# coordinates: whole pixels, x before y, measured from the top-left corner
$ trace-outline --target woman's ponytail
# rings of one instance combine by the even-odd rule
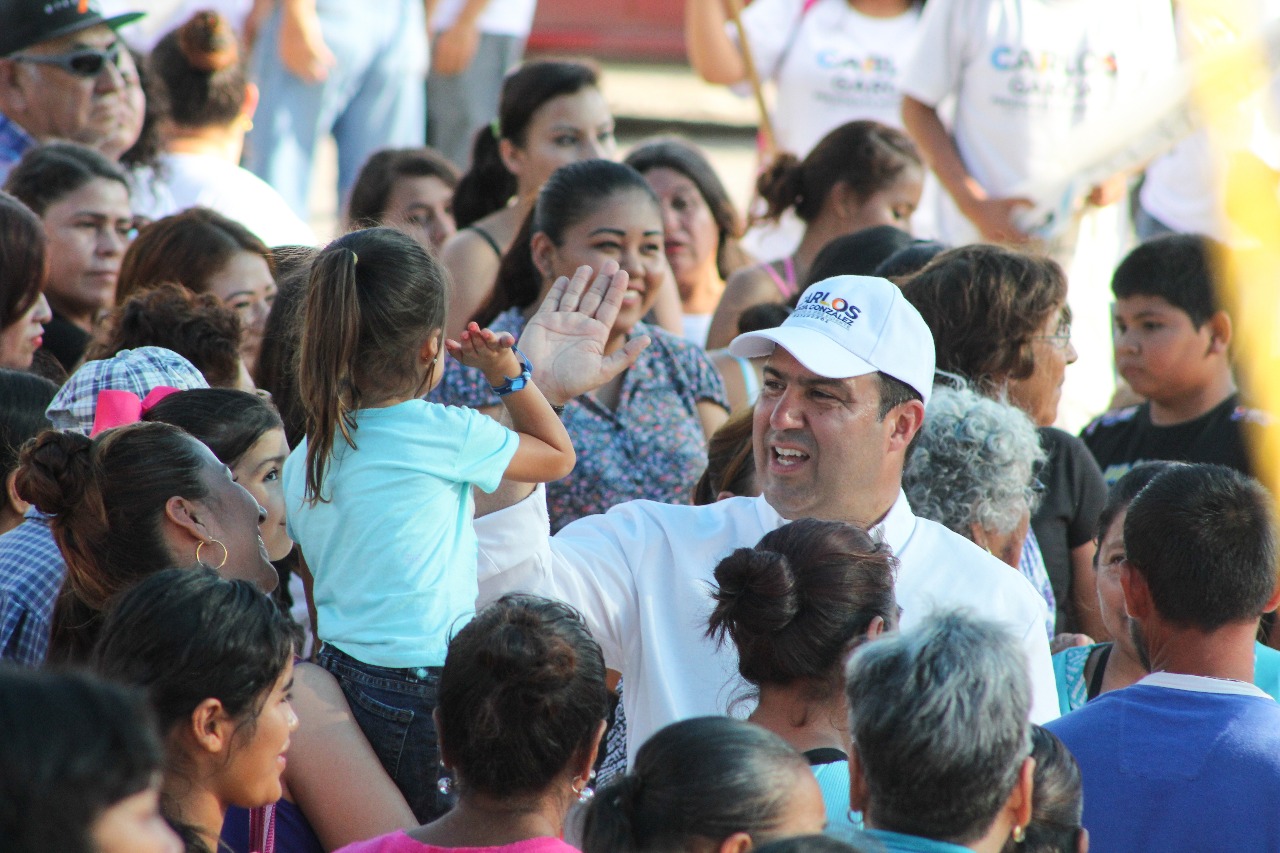
[[[583,849],[597,851],[613,851],[617,853],[633,853],[641,848],[636,835],[634,819],[644,783],[638,775],[627,774],[615,778],[598,790],[589,809],[586,813],[582,829]]]
[[[459,181],[455,190],[452,204],[456,223],[459,228],[464,228],[492,213],[503,208],[517,191],[517,178],[506,167],[501,157],[499,147],[498,127],[496,123],[480,128],[473,143],[471,166]]]

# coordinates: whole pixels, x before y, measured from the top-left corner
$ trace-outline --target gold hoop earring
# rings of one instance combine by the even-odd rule
[[[207,542],[202,540],[198,543],[195,554],[196,563],[202,563],[206,566],[216,571],[222,568],[227,562],[229,555],[225,545],[218,540],[212,538]],[[221,561],[215,566],[204,562],[201,558],[201,551],[204,546],[211,543],[216,544],[222,549],[223,553]]]

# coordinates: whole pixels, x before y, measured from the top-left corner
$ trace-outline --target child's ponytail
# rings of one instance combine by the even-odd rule
[[[383,401],[420,396],[430,383],[435,362],[424,368],[423,347],[444,329],[447,279],[442,267],[418,241],[398,229],[382,227],[348,232],[321,251],[312,264],[296,370],[299,396],[306,419],[307,446],[305,498],[310,502],[321,501],[324,477],[339,434],[353,450],[357,410]]]
[[[307,420],[306,499],[312,503],[323,500],[320,491],[338,430],[350,447],[356,447],[350,431],[354,428],[353,412],[359,408],[359,392],[352,380],[354,363],[360,336],[360,308],[357,292],[356,270],[359,257],[349,248],[332,246],[314,261],[305,311],[302,339],[299,354],[298,386]]]

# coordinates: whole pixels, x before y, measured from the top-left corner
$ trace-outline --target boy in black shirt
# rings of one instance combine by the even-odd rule
[[[1134,392],[1147,399],[1145,403],[1106,413],[1087,426],[1081,436],[1097,460],[1109,485],[1140,461],[1161,460],[1218,463],[1252,474],[1244,433],[1250,424],[1262,423],[1264,414],[1241,405],[1229,362],[1232,321],[1215,299],[1211,263],[1221,247],[1201,235],[1175,234],[1154,239],[1135,248],[1116,269],[1111,286],[1115,301],[1113,345],[1117,368]]]

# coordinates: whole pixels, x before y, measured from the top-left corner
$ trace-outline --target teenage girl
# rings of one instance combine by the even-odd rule
[[[804,234],[794,253],[784,258],[737,271],[729,279],[712,321],[707,340],[707,349],[725,348],[737,333],[739,315],[750,306],[768,302],[786,302],[799,293],[818,252],[832,239],[878,225],[893,225],[908,231],[923,188],[924,168],[915,146],[904,133],[871,120],[849,122],[828,133],[801,162],[792,154],[781,154],[759,178],[756,189],[767,204],[765,221],[775,221],[792,208],[805,226]]]
[[[491,492],[504,477],[521,482],[547,482],[566,476],[574,466],[574,450],[560,420],[531,380],[531,367],[513,347],[514,337],[471,326],[456,340],[444,340],[447,273],[414,238],[392,228],[375,228],[349,233],[325,248],[313,263],[300,350],[299,392],[307,415],[307,436],[285,462],[284,479],[289,530],[310,565],[321,646],[317,660],[337,678],[365,735],[421,822],[436,816],[437,746],[432,718],[448,634],[474,615],[477,585],[472,486]],[[474,411],[440,406],[421,399],[440,379],[444,346],[465,365],[478,368],[505,405],[515,432]]]
[[[160,809],[184,840],[187,853],[208,853],[219,849],[218,839],[227,807],[257,808],[274,803],[281,797],[281,780],[291,736],[299,724],[290,703],[293,678],[293,629],[268,598],[248,582],[223,580],[208,569],[169,569],[150,576],[117,598],[104,623],[93,654],[93,669],[107,679],[145,690],[159,727],[165,753]]]
[[[458,184],[452,202],[458,233],[444,243],[440,256],[458,287],[450,294],[448,335],[455,338],[490,297],[502,257],[510,248],[546,180],[559,166],[582,160],[615,156],[614,121],[599,87],[598,71],[593,65],[571,61],[539,61],[525,63],[507,77],[503,85],[497,121],[479,131],[474,142],[471,167]]]

